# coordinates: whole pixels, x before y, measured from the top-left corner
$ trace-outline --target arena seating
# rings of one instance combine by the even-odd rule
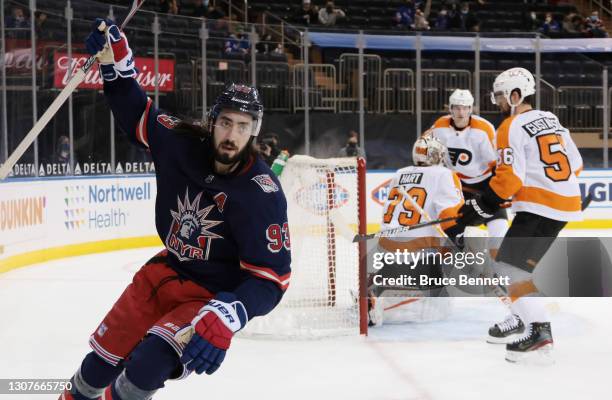
[[[612,56],[608,53],[589,56],[574,54],[543,54],[541,72],[547,89],[552,88],[548,103],[565,113],[580,128],[589,129],[596,119],[599,104],[595,96],[595,88],[602,84],[602,65],[612,66]],[[201,43],[198,35],[203,20],[181,16],[158,14],[162,34],[158,37],[161,56],[176,59],[176,79],[179,87],[195,91],[199,74],[197,62],[201,55]],[[273,99],[274,109],[281,111],[291,111],[298,108],[291,93],[302,91],[294,82],[293,59],[300,59],[299,48],[285,46],[286,54],[257,54],[257,62],[263,64],[257,70],[257,82],[265,90],[266,98]],[[560,17],[576,9],[572,6],[551,6],[539,4],[526,6],[523,11],[517,11],[516,1],[487,0],[484,5],[473,4],[472,9],[482,22],[482,30],[496,32],[522,32],[524,13],[533,11],[540,15],[549,11]],[[319,72],[313,74],[313,80],[317,86],[312,89],[323,109],[341,111],[340,105],[346,105],[350,111],[355,103],[349,87],[351,71],[347,76],[340,76],[340,54],[355,53],[355,50],[339,49],[318,50],[313,47],[313,53],[318,53],[321,62],[335,68],[337,73],[334,79]],[[391,19],[396,10],[403,2],[399,0],[337,0],[336,5],[346,11],[349,18],[337,28],[345,30],[359,28],[391,30]],[[367,73],[371,81],[366,85],[382,92],[373,95],[366,104],[367,110],[373,112],[404,109],[396,106],[385,108],[382,93],[387,93],[391,88],[376,87],[378,82],[383,86],[385,73],[390,68],[416,69],[414,52],[377,51],[381,65]],[[250,55],[224,53],[224,44],[229,34],[228,27],[209,20],[210,37],[207,43],[207,59],[212,60],[233,60],[229,67],[235,75],[250,80]],[[144,12],[137,13],[126,30],[137,55],[151,55],[153,47],[151,28],[158,5],[154,0],[145,3]],[[72,39],[75,47],[82,46],[82,39],[88,34],[93,17],[108,14],[111,3],[125,5],[125,1],[116,0],[105,3],[88,0],[73,1],[74,15]],[[428,70],[448,70],[452,79],[453,71],[465,72],[471,77],[474,70],[474,54],[460,52],[422,52],[422,68]],[[482,52],[479,68],[494,77],[495,72],[519,65],[535,72],[535,59],[533,54],[520,54],[486,53]],[[37,0],[37,9],[50,15],[45,26],[47,37],[58,42],[66,42],[66,26],[63,17],[65,0]],[[256,14],[271,13],[291,23],[291,16],[301,5],[301,0],[276,1],[250,0],[249,5],[250,19],[260,21]],[[442,100],[448,88],[437,89],[434,84],[425,88],[430,96],[439,96],[432,104],[432,112],[443,112],[445,104]],[[209,73],[209,86],[216,87],[223,84],[224,75],[216,78],[213,64]],[[184,0],[180,13],[188,15],[192,13],[191,2]],[[414,91],[414,82],[401,87],[404,96]],[[481,77],[481,91],[484,96],[491,82]],[[587,99],[575,87],[584,87],[593,92]],[[116,6],[112,9],[120,21],[125,9]],[[432,19],[443,1],[433,0]],[[336,100],[320,93],[326,90],[336,91]],[[12,0],[11,4],[20,4],[27,9],[28,0]],[[326,105],[333,100],[337,105],[330,108]],[[429,72],[430,77],[434,79],[435,72]],[[210,89],[209,97],[217,91]],[[572,89],[577,93],[570,97]]]

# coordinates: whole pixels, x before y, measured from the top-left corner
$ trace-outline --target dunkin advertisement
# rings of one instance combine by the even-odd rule
[[[66,86],[72,73],[73,74],[86,63],[90,55],[82,53],[73,53],[71,63],[66,52],[55,52],[54,57],[54,87],[60,89]],[[156,81],[155,72],[155,62],[154,58],[148,57],[136,57],[136,62],[138,73],[136,79],[145,91],[154,91]],[[160,92],[171,92],[174,90],[175,70],[175,60],[171,59],[159,59],[158,79]],[[78,89],[92,89],[101,90],[103,86],[103,81],[96,64],[87,74],[84,81],[78,87]]]

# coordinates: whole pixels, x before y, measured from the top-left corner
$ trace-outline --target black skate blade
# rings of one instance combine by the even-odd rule
[[[552,352],[553,348],[552,342],[544,345],[536,350],[525,352],[506,351],[506,361],[516,364],[528,365],[545,366],[553,365],[555,362]]]

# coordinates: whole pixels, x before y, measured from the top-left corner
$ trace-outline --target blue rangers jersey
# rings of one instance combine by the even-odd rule
[[[104,91],[119,126],[133,142],[148,149],[152,156],[156,171],[157,193],[155,209],[156,229],[169,253],[170,266],[182,277],[193,281],[212,292],[225,291],[233,292],[244,305],[250,318],[267,313],[277,305],[289,284],[290,276],[290,240],[287,219],[287,203],[279,182],[266,164],[258,157],[252,158],[230,175],[216,174],[213,169],[213,148],[210,140],[189,135],[175,129],[180,120],[157,109],[132,77],[104,83]]]

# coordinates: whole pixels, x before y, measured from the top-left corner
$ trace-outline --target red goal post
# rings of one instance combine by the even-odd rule
[[[290,285],[281,302],[270,314],[250,320],[245,329],[245,335],[258,336],[312,338],[356,334],[367,334],[368,321],[367,314],[366,242],[353,243],[352,238],[356,233],[367,234],[366,207],[366,164],[363,158],[343,158],[319,159],[297,154],[289,159],[280,177],[281,184],[287,200],[292,253],[292,273]]]

